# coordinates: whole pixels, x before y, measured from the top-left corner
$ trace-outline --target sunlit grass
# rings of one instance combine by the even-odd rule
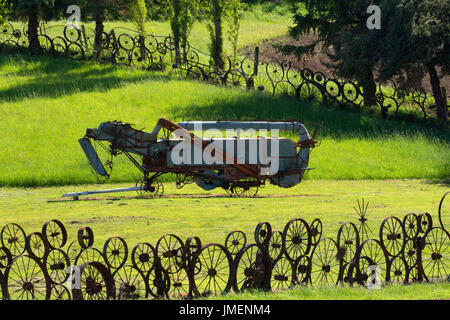
[[[185,80],[170,72],[149,72],[125,67],[85,62],[78,62],[63,58],[16,56],[0,56],[0,107],[3,117],[0,127],[2,134],[0,141],[0,185],[19,186],[53,185],[87,183],[95,182],[83,153],[77,142],[85,133],[86,128],[98,127],[101,122],[116,120],[132,123],[138,128],[152,129],[161,116],[176,122],[183,120],[252,119],[294,119],[305,124],[311,133],[318,122],[324,126],[319,133],[321,145],[314,150],[310,159],[310,167],[316,168],[308,174],[307,179],[378,179],[401,178],[446,178],[450,176],[450,162],[449,131],[429,128],[408,122],[386,121],[370,115],[339,110],[292,99],[272,97],[262,93],[214,86],[201,82]],[[118,160],[113,171],[112,182],[136,181],[139,172],[126,161]],[[287,133],[288,137],[297,138]]]

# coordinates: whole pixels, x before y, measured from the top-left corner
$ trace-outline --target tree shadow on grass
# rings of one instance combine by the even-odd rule
[[[394,135],[413,136],[422,135],[431,139],[438,139],[444,142],[450,143],[450,129],[435,129],[420,123],[413,123],[408,121],[388,120],[378,118],[374,115],[362,113],[357,111],[342,110],[334,106],[315,103],[308,101],[300,101],[293,98],[270,96],[256,91],[254,94],[233,95],[226,99],[219,97],[213,100],[207,105],[191,105],[183,107],[173,107],[168,110],[176,119],[207,121],[228,120],[247,120],[298,121],[306,126],[310,134],[318,123],[322,125],[318,137],[331,137],[336,139],[354,137],[359,138],[382,139]]]
[[[155,72],[133,69],[129,67],[120,65],[104,64],[82,61],[76,61],[68,58],[43,56],[35,57],[17,55],[13,57],[10,56],[0,55],[0,75],[7,73],[4,81],[7,81],[8,77],[14,78],[27,77],[26,79],[20,79],[17,85],[2,89],[0,87],[0,102],[17,102],[30,97],[48,97],[53,98],[80,92],[87,92],[91,91],[102,92],[112,89],[122,87],[128,84],[135,83],[147,80],[167,80],[171,79],[170,73]],[[7,72],[1,69],[10,67],[14,70]]]

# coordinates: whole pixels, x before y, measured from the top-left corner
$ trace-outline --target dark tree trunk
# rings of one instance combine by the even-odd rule
[[[377,105],[376,92],[377,87],[374,78],[373,73],[372,71],[368,71],[365,76],[365,77],[362,81],[363,92],[364,104],[366,106],[372,106]],[[381,110],[383,118],[387,118],[387,110]]]
[[[441,91],[440,80],[438,76],[437,72],[434,66],[430,65],[427,65],[427,69],[430,77],[430,83],[432,88],[433,94],[435,100],[437,116],[438,119],[443,121],[447,121],[447,106],[444,101]]]
[[[218,69],[224,69],[223,52],[223,47],[222,24],[222,16],[223,10],[215,0],[212,3],[213,5],[215,34],[214,55],[213,57],[215,65]]]
[[[105,12],[103,8],[99,8],[95,16],[95,21],[96,23],[95,30],[94,49],[97,51],[101,50],[102,46],[103,48],[103,44],[102,37],[103,39],[104,28]]]
[[[38,16],[38,12],[37,8],[31,8],[28,14],[28,34],[29,48],[32,53],[38,52],[40,48],[40,45],[38,37],[39,20]]]
[[[181,10],[180,9],[180,1],[178,0],[172,0],[174,15],[171,27],[174,39],[175,57],[175,62],[177,65],[180,64],[181,60],[180,55],[180,30],[179,15]]]

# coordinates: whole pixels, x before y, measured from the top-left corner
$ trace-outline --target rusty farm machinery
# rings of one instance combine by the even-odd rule
[[[135,129],[129,124],[116,121],[102,123],[97,129],[87,129],[86,134],[79,142],[88,159],[93,171],[99,176],[109,179],[113,157],[123,154],[139,169],[142,174],[135,187],[94,191],[67,193],[62,197],[72,197],[76,200],[79,196],[93,194],[130,191],[135,191],[142,197],[161,197],[165,189],[158,177],[170,173],[176,175],[176,184],[179,189],[189,183],[195,183],[204,190],[211,190],[221,187],[233,197],[254,197],[267,180],[280,187],[289,188],[299,184],[308,168],[310,152],[316,145],[315,132],[310,136],[305,126],[297,122],[245,121],[184,121],[177,124],[161,117],[151,133]],[[193,132],[215,131],[235,135],[216,138],[201,138]],[[289,131],[299,136],[297,141],[277,136],[279,131]],[[94,145],[100,145],[111,159],[102,162]],[[241,137],[241,132],[252,133],[250,137]],[[266,136],[253,135],[266,132]]]

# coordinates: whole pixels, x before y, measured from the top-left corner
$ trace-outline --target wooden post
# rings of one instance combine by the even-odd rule
[[[88,46],[87,37],[86,39],[85,27],[83,23],[81,26],[81,28],[83,37],[86,51],[89,49]]]
[[[255,47],[254,56],[254,75],[257,76],[258,74],[259,57],[259,47],[257,46]]]
[[[441,87],[442,96],[444,109],[446,116],[448,113],[448,105],[446,89],[445,87]]]

